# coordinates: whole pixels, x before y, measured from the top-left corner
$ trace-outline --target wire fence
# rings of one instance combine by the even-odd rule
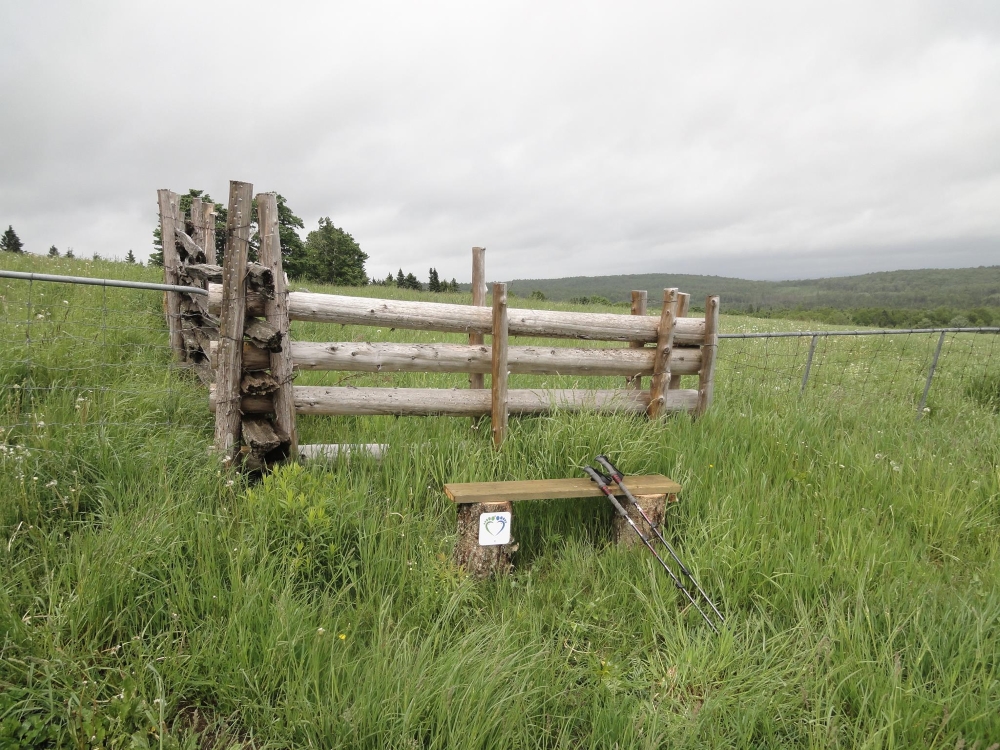
[[[164,315],[164,293],[172,287],[135,280],[112,280],[0,271],[0,445],[15,443],[18,433],[47,438],[56,450],[78,438],[107,439],[113,429],[156,429],[188,427],[210,436],[212,419],[203,387],[192,374],[174,366]],[[960,412],[974,404],[1000,409],[1000,328],[831,331],[763,331],[756,328],[771,321],[728,318],[718,348],[717,394],[733,405],[744,399],[813,397],[863,403],[888,402],[912,408],[918,419],[927,410],[945,408]]]
[[[1000,391],[1000,328],[935,328],[927,329],[831,331],[756,331],[728,332],[720,335],[718,387],[732,397],[770,393],[785,397],[805,395],[863,403],[888,402],[912,407],[918,419],[937,405],[958,411],[972,403],[996,408]]]
[[[110,440],[117,431],[155,430],[188,427],[201,431],[212,423],[197,379],[173,366],[163,311],[162,286],[139,281],[95,279],[0,271],[0,445],[7,449],[28,437],[35,447],[45,445],[51,451],[69,450],[78,440]],[[141,295],[118,287],[146,290]]]

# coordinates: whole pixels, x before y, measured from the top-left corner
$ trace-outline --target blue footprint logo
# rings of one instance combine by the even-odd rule
[[[500,535],[504,530],[507,524],[507,519],[501,516],[493,516],[486,519],[484,523],[484,528],[490,535],[495,537]]]

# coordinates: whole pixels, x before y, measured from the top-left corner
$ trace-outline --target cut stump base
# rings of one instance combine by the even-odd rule
[[[637,495],[636,499],[648,518],[659,528],[663,525],[667,504],[677,501],[676,494],[658,494],[656,495]],[[613,521],[612,540],[628,548],[638,545],[642,546],[642,541],[635,533],[625,519],[615,513]],[[652,531],[637,509],[621,497],[622,504],[631,519],[647,538],[652,537]]]
[[[518,546],[513,538],[507,545],[479,546],[479,530],[480,516],[485,513],[512,512],[512,502],[494,502],[492,503],[470,503],[457,505],[457,539],[453,559],[456,565],[463,567],[470,576],[482,579],[498,573],[507,573],[512,567],[512,557]]]

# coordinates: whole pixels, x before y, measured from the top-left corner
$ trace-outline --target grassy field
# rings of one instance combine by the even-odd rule
[[[985,339],[952,338],[967,363],[950,374],[946,355],[924,420],[913,419],[924,376],[899,364],[928,357],[926,341],[903,337],[831,351],[813,386],[800,398],[802,342],[773,343],[771,365],[752,354],[755,342],[723,342],[716,403],[704,418],[659,421],[578,414],[514,420],[502,452],[466,418],[299,418],[303,442],[383,442],[392,446],[384,460],[282,469],[252,487],[225,471],[208,453],[212,425],[205,392],[190,373],[170,368],[158,294],[2,280],[0,390],[0,747],[160,748],[297,747],[433,748],[986,747],[1000,740],[1000,432],[995,400],[999,359]],[[456,512],[440,488],[448,481],[576,476],[597,452],[607,452],[629,473],[663,472],[684,484],[681,502],[670,510],[667,532],[728,619],[721,636],[715,638],[643,550],[624,551],[609,544],[609,508],[598,501],[527,503],[516,508],[513,533],[520,545],[514,575],[485,583],[469,580],[450,564]],[[113,264],[4,257],[3,268],[155,280],[156,271]],[[458,341],[460,337],[296,323],[293,337],[318,340]],[[303,373],[296,382],[463,386],[462,376]],[[783,324],[723,316],[724,331]],[[534,383],[566,387],[568,379],[513,377],[512,387]]]

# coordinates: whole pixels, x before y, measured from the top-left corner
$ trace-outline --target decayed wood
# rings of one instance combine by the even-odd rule
[[[458,507],[456,516],[457,536],[453,557],[454,563],[465,570],[472,577],[482,579],[498,573],[506,573],[512,568],[512,555],[518,546],[513,537],[508,545],[479,546],[478,539],[480,516],[485,513],[512,512],[511,503],[499,502],[462,505]]]
[[[175,235],[176,241],[180,243],[183,252],[179,254],[180,259],[186,263],[196,263],[200,264],[205,262],[205,255],[203,249],[196,243],[194,239],[178,228],[175,228]]]
[[[179,199],[176,193],[165,189],[157,190],[161,227],[161,242],[163,250],[164,284],[179,285],[179,263],[176,247],[175,235],[179,221]],[[166,291],[166,310],[171,351],[179,359],[184,360],[184,345],[180,325],[180,294]]]
[[[602,491],[590,479],[583,477],[560,479],[526,480],[499,482],[451,483],[444,484],[444,492],[454,503],[477,503],[491,500],[502,501],[548,500],[604,497]],[[673,494],[681,491],[680,485],[662,474],[625,477],[627,485],[634,495],[650,495]],[[619,487],[612,482],[611,487],[615,495],[624,496]]]
[[[282,352],[283,335],[276,327],[267,321],[259,318],[249,318],[245,325],[244,331],[246,338],[256,346],[269,352]]]
[[[288,455],[289,438],[269,419],[258,417],[248,417],[243,419],[242,428],[242,434],[245,445],[241,452],[243,456],[243,468],[248,471],[259,471],[269,469],[272,465],[285,459]]]
[[[192,199],[191,210],[191,215],[192,231],[191,238],[198,247],[202,249],[204,257],[204,262],[207,262],[207,254],[205,251],[205,245],[204,208],[202,199],[197,197]]]
[[[287,444],[288,440],[287,436],[281,433],[269,419],[258,417],[248,417],[243,420],[242,433],[244,441],[251,450],[265,455]]]
[[[252,192],[252,184],[231,180],[227,226],[227,236],[224,256],[222,308],[220,317],[219,358],[215,391],[218,403],[216,411],[215,440],[216,450],[231,460],[236,458],[239,447],[241,431],[241,399],[240,386],[242,371],[243,332],[246,312],[246,292],[244,280],[249,246]]]
[[[244,372],[241,378],[240,385],[240,389],[243,394],[247,396],[266,396],[275,393],[278,389],[280,384],[273,374],[262,371],[256,372]]]
[[[307,444],[298,446],[298,454],[301,460],[305,461],[314,460],[334,460],[340,457],[349,458],[353,456],[367,457],[380,460],[388,450],[388,444]]]
[[[286,279],[282,269],[277,200],[277,193],[266,193],[257,196],[258,213],[261,237],[260,256],[261,264],[270,271],[273,287],[273,296],[265,302],[265,313],[268,325],[274,332],[274,339],[262,339],[255,328],[252,333],[248,328],[246,332],[249,340],[270,351],[269,363],[272,375],[278,383],[278,389],[274,396],[274,412],[276,424],[288,435],[290,442],[289,455],[298,456],[294,398],[292,390],[293,364],[290,348]]]
[[[507,359],[508,347],[507,324],[507,292],[505,283],[496,283],[493,287],[493,295],[492,308],[493,316],[491,344],[492,356],[491,389],[491,407],[492,435],[494,446],[498,448],[502,445],[506,434],[508,419],[508,364]]]
[[[677,289],[664,289],[663,303],[658,330],[658,336],[655,361],[650,391],[650,399],[648,413],[651,418],[656,418],[662,413],[671,376],[670,365],[670,356],[672,352],[676,317]]]
[[[182,276],[186,278],[189,282],[204,283],[221,284],[222,278],[222,267],[218,265],[203,263],[201,264],[192,264],[185,266],[182,270]]]
[[[315,342],[293,341],[290,348],[294,367],[299,370],[377,372],[489,373],[492,368],[490,347],[459,344],[408,344],[352,342]],[[583,376],[647,376],[652,374],[656,349],[595,349],[559,347],[508,346],[508,370],[512,374]],[[690,375],[699,373],[701,365],[701,348],[674,346],[670,358],[671,372]],[[244,370],[267,369],[271,363],[267,352],[248,343],[244,347]],[[214,364],[217,356],[213,347],[211,355]]]
[[[631,314],[636,315],[645,316],[647,311],[647,292],[644,290],[633,290],[631,293]],[[633,375],[626,378],[626,387],[631,387],[637,390],[642,390],[641,376],[637,375]],[[646,345],[640,341],[631,341],[628,346],[632,349],[641,349]]]
[[[676,318],[686,318],[689,310],[690,294],[686,293],[678,293],[676,312]],[[683,373],[679,370],[674,369],[673,364],[673,359],[671,356],[671,374],[670,381],[668,385],[668,389],[679,389],[681,382],[681,375],[690,373]]]
[[[290,320],[374,326],[461,333],[491,333],[492,314],[489,308],[443,303],[391,300],[300,292],[292,292],[288,294]],[[510,336],[527,336],[591,340],[656,342],[658,320],[648,316],[636,316],[607,313],[587,313],[545,310],[527,310],[508,308],[508,332]],[[673,343],[684,345],[701,345],[704,335],[704,320],[697,318],[687,318],[676,321]],[[221,291],[217,285],[209,285],[209,310],[215,313],[221,306]],[[263,299],[248,294],[248,315],[263,315]]]
[[[217,216],[214,211],[214,205],[210,202],[205,202],[202,206],[202,224],[204,228],[204,239],[203,246],[205,250],[207,264],[217,264],[216,251],[216,220]]]
[[[485,253],[485,248],[479,247],[472,247],[472,305],[481,307],[486,305]],[[477,372],[472,372],[469,377],[469,387],[473,389],[481,389],[485,387],[485,381],[483,373]],[[483,333],[469,333],[469,345],[482,347],[484,341]]]
[[[273,274],[270,268],[258,263],[248,263],[245,273],[248,305],[248,314],[263,315],[266,301],[273,296]],[[210,282],[210,291],[215,297],[215,302],[210,302],[213,312],[218,313],[221,302],[221,286],[223,270],[221,266],[207,263],[196,263],[185,266],[181,272],[191,280]]]
[[[704,342],[702,346],[702,365],[699,375],[698,401],[695,410],[696,416],[704,413],[710,405],[713,397],[714,385],[715,362],[718,340],[719,296],[710,296],[706,298],[705,309],[705,331]]]
[[[489,415],[491,410],[491,395],[490,391],[429,388],[374,388],[293,386],[293,394],[297,414],[328,415],[464,416],[469,417]],[[601,413],[646,413],[650,394],[629,389],[609,390],[508,389],[508,414],[545,414],[556,410],[571,411],[593,411]],[[665,411],[692,411],[697,403],[698,391],[690,388],[666,392]],[[245,413],[270,413],[273,407],[270,398],[243,398],[241,409]],[[216,410],[215,388],[210,391],[210,409]]]
[[[676,494],[637,494],[633,491],[635,497],[645,514],[654,525],[658,527],[662,526],[667,505],[677,501]],[[616,513],[613,517],[612,540],[626,547],[644,546],[640,538],[625,519]],[[630,503],[623,503],[623,507],[636,526],[650,539],[654,538],[652,529],[635,506]],[[628,480],[629,489],[632,491],[631,480]]]

